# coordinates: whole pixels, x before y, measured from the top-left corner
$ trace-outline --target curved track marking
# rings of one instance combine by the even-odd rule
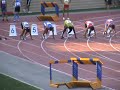
[[[112,48],[119,52],[120,52],[120,50],[119,50],[112,45],[112,39],[116,34],[120,33],[120,31],[119,31],[111,37],[109,41],[110,44]]]

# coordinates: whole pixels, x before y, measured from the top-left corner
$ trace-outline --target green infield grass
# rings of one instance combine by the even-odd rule
[[[21,82],[14,79],[10,77],[6,76],[2,74],[0,74],[0,90],[41,90],[34,87]]]

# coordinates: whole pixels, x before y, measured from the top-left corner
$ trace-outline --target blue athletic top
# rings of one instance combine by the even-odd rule
[[[6,0],[1,0],[1,8],[4,9],[5,9],[7,5]]]
[[[21,0],[15,0],[15,8],[17,6],[21,6]]]
[[[45,21],[44,23],[44,27],[47,27],[48,28],[52,27],[52,23],[48,21]]]

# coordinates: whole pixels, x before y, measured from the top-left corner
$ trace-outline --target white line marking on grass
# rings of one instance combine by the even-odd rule
[[[41,90],[45,90],[41,88],[31,84],[24,81],[11,76],[1,72],[0,73],[11,78],[23,83],[33,87]]]

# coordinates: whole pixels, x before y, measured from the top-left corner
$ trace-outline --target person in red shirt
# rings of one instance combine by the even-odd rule
[[[88,32],[88,37],[91,37],[91,32],[94,31],[94,35],[96,38],[96,32],[94,27],[94,23],[91,21],[87,21],[86,20],[85,25],[86,30],[84,36],[86,38]]]
[[[63,9],[63,20],[65,20],[65,15],[64,14],[66,10],[67,13],[67,17],[69,20],[69,5],[71,2],[71,0],[61,0],[61,4],[62,2],[64,4]]]

